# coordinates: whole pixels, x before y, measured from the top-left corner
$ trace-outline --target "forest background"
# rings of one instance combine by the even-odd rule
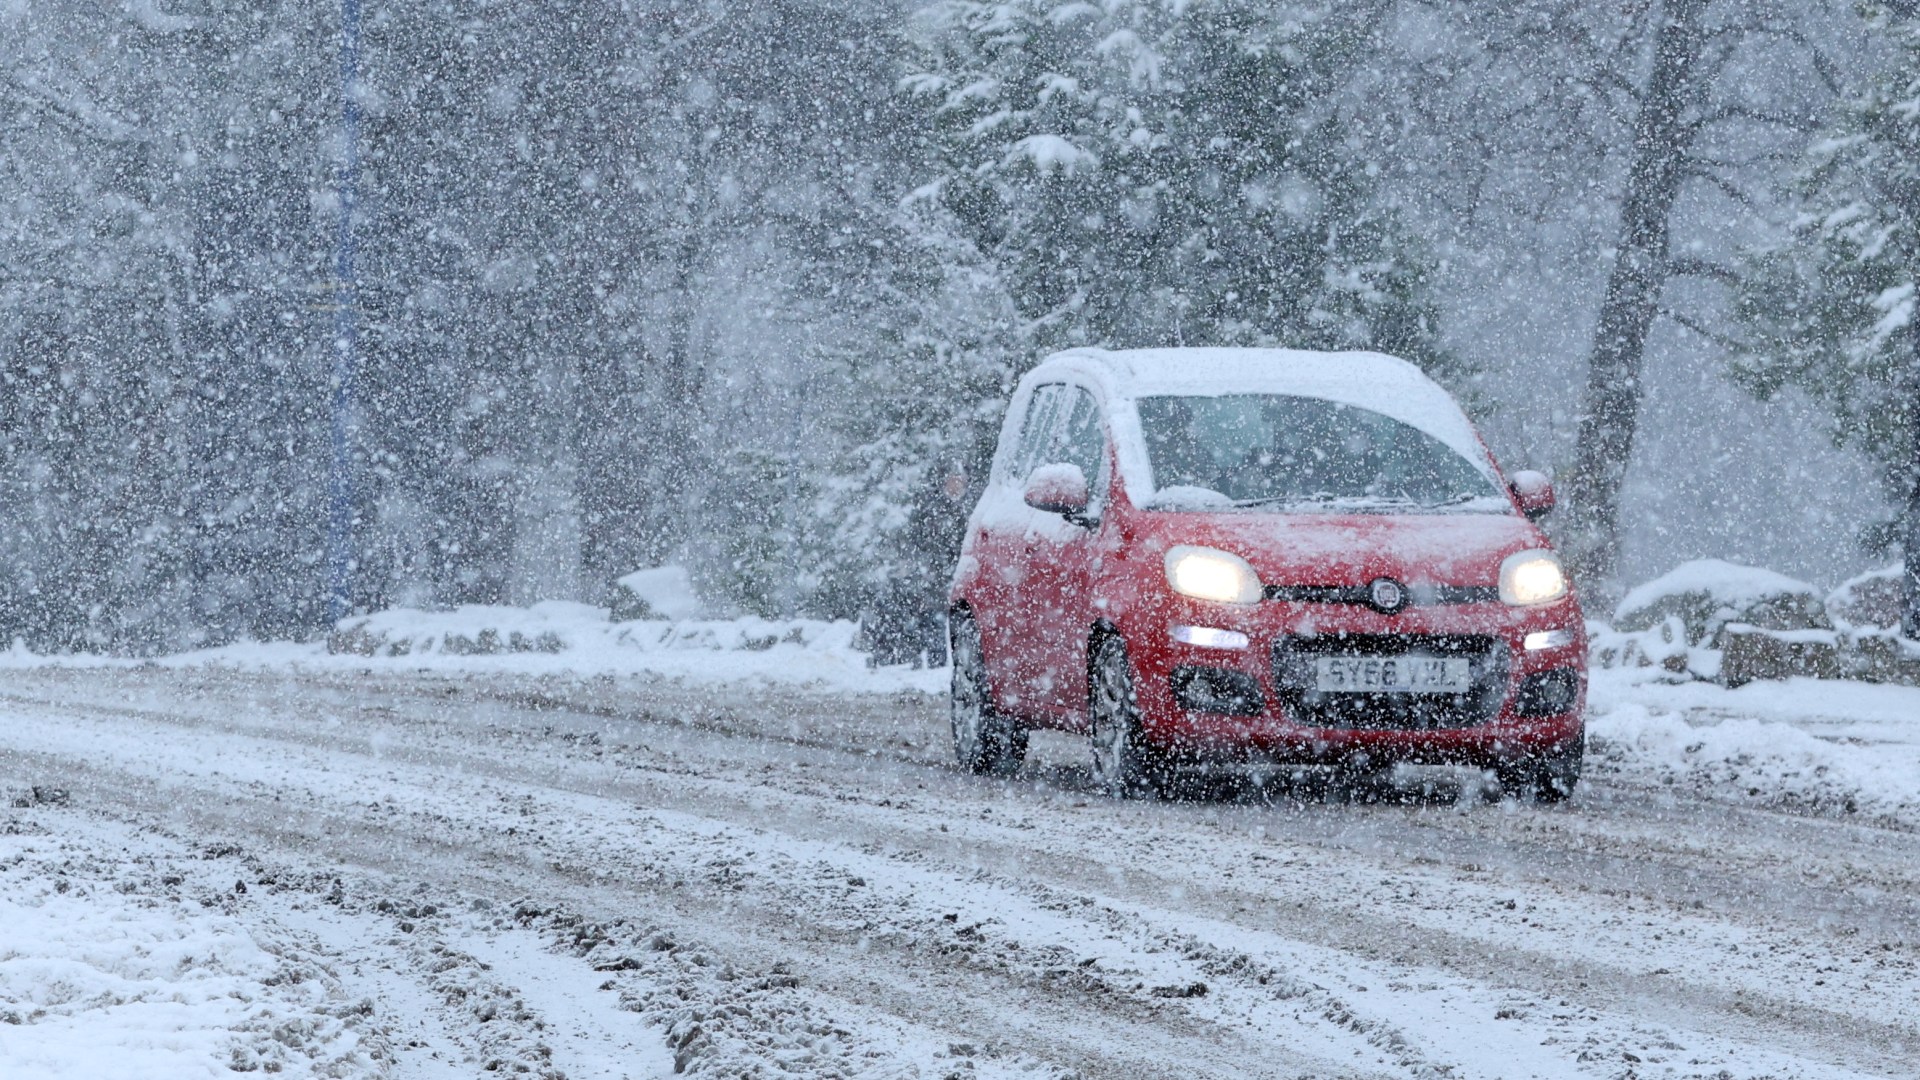
[[[1465,401],[1504,464],[1557,471],[1568,508],[1552,526],[1596,598],[1695,556],[1730,557],[1825,582],[1898,557],[1913,478],[1920,259],[1920,44],[1912,5],[1776,0],[1251,3],[1228,0],[1020,0],[918,4],[857,0],[361,0],[356,75],[343,89],[342,9],[285,0],[0,0],[0,634],[34,648],[150,653],[247,638],[305,637],[329,625],[329,515],[348,495],[352,608],[610,599],[618,575],[674,561],[718,609],[850,616],[902,569],[899,536],[917,492],[988,454],[1011,381],[1050,350],[1071,345],[1261,344],[1385,350],[1417,360]],[[351,379],[336,381],[342,327],[351,330]]]

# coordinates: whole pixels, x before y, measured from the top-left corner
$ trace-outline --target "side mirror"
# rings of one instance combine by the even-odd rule
[[[1026,483],[1023,494],[1026,504],[1043,512],[1056,513],[1076,523],[1087,524],[1086,517],[1090,502],[1089,486],[1083,470],[1079,466],[1068,463],[1056,463],[1041,466],[1033,470]]]
[[[1523,470],[1513,473],[1510,479],[1510,486],[1515,500],[1524,516],[1531,521],[1537,521],[1549,514],[1557,504],[1551,481],[1544,473],[1534,470]]]

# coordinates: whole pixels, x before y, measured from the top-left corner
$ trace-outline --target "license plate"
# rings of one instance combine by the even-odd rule
[[[1316,658],[1316,689],[1322,692],[1463,693],[1471,688],[1471,663],[1467,659],[1405,656],[1354,656]]]

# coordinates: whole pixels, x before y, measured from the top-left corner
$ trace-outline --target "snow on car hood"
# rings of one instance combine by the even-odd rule
[[[1360,585],[1383,575],[1413,585],[1496,586],[1502,559],[1518,551],[1549,546],[1535,526],[1516,514],[1331,515],[1234,512],[1170,514],[1167,524],[1142,531],[1179,538],[1180,543],[1213,547],[1242,556],[1256,569],[1264,585]]]

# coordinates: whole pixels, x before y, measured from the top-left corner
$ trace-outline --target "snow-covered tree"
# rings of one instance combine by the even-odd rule
[[[1885,7],[1869,10],[1870,21],[1897,47],[1898,59],[1863,95],[1845,104],[1832,131],[1813,145],[1800,180],[1801,213],[1787,239],[1749,254],[1740,308],[1753,335],[1753,348],[1735,361],[1735,376],[1763,398],[1790,386],[1801,388],[1831,409],[1835,441],[1862,449],[1882,464],[1889,492],[1904,504],[1898,535],[1904,548],[1908,579],[1908,633],[1920,633],[1920,319],[1916,319],[1916,283],[1920,283],[1920,17],[1899,17]]]
[[[923,200],[911,200],[875,223],[874,245],[847,245],[846,257],[867,262],[865,273],[847,275],[862,284],[841,300],[860,327],[860,333],[815,353],[824,391],[860,407],[833,410],[830,428],[838,450],[830,460],[831,477],[811,504],[823,530],[817,547],[822,574],[816,591],[822,608],[844,614],[856,609],[888,582],[928,570],[911,564],[917,555],[890,541],[905,525],[914,501],[956,468],[978,482],[986,470],[1013,378],[1019,318],[998,267],[962,235],[945,208]]]
[[[1160,0],[946,0],[921,12],[917,64],[903,84],[928,114],[935,171],[919,194],[949,212],[961,235],[998,267],[1020,320],[1019,337],[1030,353],[1067,345],[1277,344],[1317,348],[1378,347],[1435,367],[1441,359],[1424,284],[1430,268],[1425,254],[1371,198],[1377,167],[1347,144],[1340,91],[1352,66],[1363,58],[1391,4],[1275,5],[1218,0],[1168,4]]]

